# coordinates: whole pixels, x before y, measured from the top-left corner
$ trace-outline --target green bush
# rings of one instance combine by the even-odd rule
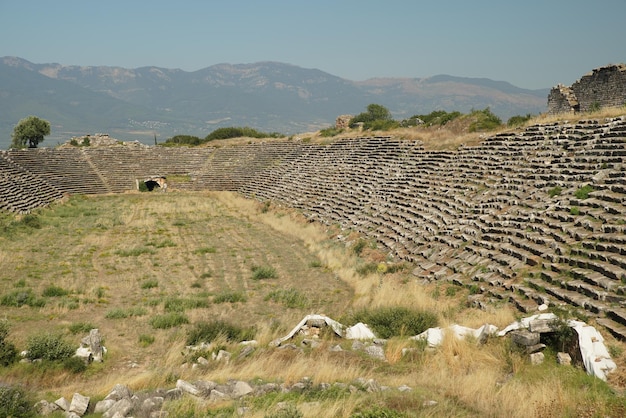
[[[105,314],[105,318],[110,319],[122,319],[130,317],[142,316],[147,314],[147,310],[142,307],[132,307],[127,309],[119,308],[115,308],[109,311]]]
[[[227,303],[246,302],[247,298],[243,292],[231,291],[223,291],[213,297],[213,303],[219,304],[220,303]]]
[[[87,365],[83,359],[79,357],[72,356],[72,357],[65,358],[62,362],[62,365],[64,369],[72,373],[76,374],[84,372],[87,368]]]
[[[252,128],[246,127],[226,127],[222,128],[218,128],[211,133],[205,137],[204,141],[206,142],[214,140],[236,138],[244,137],[261,138],[279,138],[285,136],[279,133],[266,133],[260,132]]]
[[[141,285],[141,289],[150,289],[158,287],[158,280],[154,279],[144,281]]]
[[[10,327],[8,321],[4,320],[0,320],[0,366],[7,366],[11,364],[16,361],[17,357],[17,350],[15,346],[10,342],[6,340],[9,333]]]
[[[560,195],[562,192],[562,188],[558,186],[555,186],[555,187],[549,190],[548,193],[548,194],[550,197],[554,197]]]
[[[490,108],[488,107],[482,110],[475,110],[470,113],[469,117],[473,119],[473,121],[469,127],[469,132],[479,132],[492,130],[497,128],[501,126],[502,122],[500,118],[491,112]]]
[[[156,329],[167,329],[175,327],[181,325],[189,323],[188,319],[183,313],[177,312],[170,312],[164,314],[155,316],[151,318],[149,322],[152,327]]]
[[[359,256],[365,247],[366,247],[367,243],[365,240],[359,239],[354,245],[352,249],[353,253]]]
[[[45,300],[36,298],[34,294],[31,289],[26,289],[22,290],[17,290],[3,296],[0,300],[0,305],[12,307],[30,306],[31,307],[41,307],[45,306]]]
[[[348,318],[348,322],[353,323],[362,322],[368,324],[377,336],[383,338],[390,338],[394,336],[413,336],[421,333],[427,329],[436,326],[437,322],[437,318],[435,314],[429,312],[411,309],[403,307],[381,307],[372,309],[363,309],[356,312]]]
[[[151,335],[143,334],[142,333],[139,337],[139,342],[141,346],[146,347],[150,345],[155,342],[155,337]]]
[[[349,126],[353,128],[357,127],[357,124],[362,123],[364,129],[371,130],[371,129],[380,130],[386,130],[399,126],[399,123],[393,120],[390,111],[382,105],[374,104],[367,105],[367,111],[359,114],[350,120]]]
[[[47,333],[29,337],[27,344],[27,357],[32,360],[39,359],[54,361],[63,360],[74,355],[75,349],[70,344],[63,340],[60,335]]]
[[[6,386],[0,385],[0,418],[25,418],[36,417],[35,412],[33,409],[34,402],[30,394],[29,394],[23,389],[19,387]]]
[[[47,297],[56,297],[65,296],[69,294],[69,291],[58,286],[52,285],[50,285],[43,290],[42,295],[42,296]]]
[[[442,126],[455,119],[463,115],[459,111],[447,112],[443,110],[436,110],[428,114],[422,115],[415,115],[410,118],[406,121],[406,126],[412,126],[412,124],[417,124],[417,119],[421,120],[425,126],[430,126],[437,125]]]
[[[277,278],[277,274],[276,269],[270,266],[253,266],[252,269],[252,280],[260,280]]]
[[[69,330],[71,334],[88,333],[93,329],[97,328],[97,327],[90,323],[81,322],[77,322],[69,325],[68,330]]]
[[[513,116],[508,119],[507,124],[508,127],[513,127],[520,126],[524,124],[529,121],[532,117],[533,116],[529,113],[524,116],[518,115]]]
[[[309,300],[305,295],[301,293],[297,290],[293,288],[287,289],[280,289],[274,290],[267,294],[264,299],[266,301],[270,301],[282,304],[283,305],[288,308],[306,308],[309,304]]]
[[[593,191],[593,186],[589,185],[586,185],[576,190],[575,195],[575,197],[581,200],[583,200],[589,198],[589,193]]]
[[[209,306],[209,300],[202,298],[176,298],[172,297],[167,299],[164,303],[164,312],[183,312],[188,309],[192,309],[205,308]]]
[[[161,144],[163,146],[194,146],[199,145],[204,142],[201,138],[191,135],[176,135],[172,137],[167,139],[166,139],[165,143]]]
[[[349,418],[402,418],[406,416],[399,412],[389,408],[380,406],[376,406],[371,408],[353,413]]]
[[[320,136],[325,137],[333,137],[338,135],[344,132],[344,130],[343,129],[339,129],[335,127],[331,127],[324,129],[320,130]]]
[[[222,337],[229,341],[238,342],[254,339],[255,333],[255,328],[245,328],[237,326],[221,320],[216,320],[209,322],[201,322],[196,324],[188,333],[187,342],[188,345],[196,345],[202,342],[209,343],[219,337]]]

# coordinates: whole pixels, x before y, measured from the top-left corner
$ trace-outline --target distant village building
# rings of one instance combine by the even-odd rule
[[[616,107],[626,105],[626,64],[618,64],[598,68],[583,76],[570,87],[559,84],[550,91],[548,98],[548,114],[554,114],[569,112],[585,112],[595,110],[604,107]]]

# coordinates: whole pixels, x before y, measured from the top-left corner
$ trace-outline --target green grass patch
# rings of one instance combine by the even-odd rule
[[[56,297],[65,296],[71,293],[67,290],[61,287],[53,285],[50,285],[44,289],[42,293],[42,296],[47,297]]]
[[[165,300],[164,305],[164,312],[183,312],[188,309],[193,309],[204,308],[208,307],[210,303],[207,299],[193,298],[177,298],[173,297]]]
[[[225,338],[227,341],[238,342],[254,339],[256,331],[253,327],[246,328],[238,326],[222,320],[216,320],[214,321],[197,323],[188,333],[187,339],[186,341],[187,345],[196,345],[202,342],[209,343],[219,337]]]
[[[252,279],[255,280],[273,279],[278,277],[277,273],[275,268],[270,266],[253,266],[251,270],[252,270]]]
[[[42,307],[46,305],[45,299],[37,298],[31,289],[26,289],[22,290],[17,290],[4,295],[2,297],[0,300],[0,305],[4,306],[13,307],[20,307],[24,306],[37,307]]]
[[[217,252],[217,249],[214,247],[201,247],[193,251],[194,254],[201,254],[199,255],[206,254],[212,254]]]
[[[246,302],[247,298],[243,292],[231,291],[223,291],[214,296],[213,303],[219,304],[222,303],[227,303]]]
[[[146,254],[154,254],[156,253],[154,249],[146,247],[136,247],[131,249],[125,250],[117,250],[116,249],[115,254],[120,256],[121,257],[137,257]]]
[[[139,335],[139,342],[142,347],[146,347],[154,343],[155,339],[155,337],[151,335],[146,334],[143,334]]]
[[[293,288],[287,289],[280,289],[274,290],[269,293],[265,296],[264,300],[279,303],[288,308],[305,308],[309,306],[310,302],[306,295]]]
[[[589,198],[589,193],[593,191],[593,186],[589,185],[586,185],[576,190],[575,194],[574,192],[575,197],[581,200],[583,200]]]
[[[548,192],[548,194],[551,198],[560,195],[562,192],[562,188],[558,186],[557,186],[553,188],[551,188]]]
[[[69,332],[74,335],[77,334],[89,333],[92,329],[96,329],[97,327],[90,323],[86,322],[77,322],[70,324],[68,327]]]
[[[158,287],[158,280],[154,279],[150,279],[141,283],[141,289],[150,289]]]
[[[105,317],[109,319],[122,319],[132,317],[136,317],[143,316],[147,314],[147,310],[142,307],[132,307],[130,308],[117,308],[110,310],[106,313]]]
[[[155,316],[150,319],[149,323],[153,328],[158,329],[167,329],[182,325],[189,323],[189,319],[182,313],[178,312],[169,312],[164,314]]]
[[[52,361],[63,360],[74,355],[75,348],[67,342],[63,340],[60,335],[52,334],[49,333],[32,336],[28,339],[27,346],[27,357],[32,360],[39,359]]]

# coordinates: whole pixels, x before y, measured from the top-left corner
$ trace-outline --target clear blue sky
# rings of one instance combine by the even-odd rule
[[[0,0],[0,56],[17,56],[32,62],[90,66],[102,65],[132,68],[154,66],[192,71],[220,63],[233,64],[274,61],[320,70],[355,81],[376,77],[426,77],[441,74],[502,80],[524,88],[552,87],[558,83],[570,84],[593,68],[626,61],[626,0],[431,0],[427,1],[315,0],[187,0],[172,1],[150,0]]]

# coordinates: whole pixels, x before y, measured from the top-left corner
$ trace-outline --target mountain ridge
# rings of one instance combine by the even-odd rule
[[[63,142],[74,134],[79,135],[97,132],[106,132],[121,139],[138,139],[153,144],[153,136],[158,135],[161,140],[176,134],[206,135],[217,128],[225,126],[248,126],[264,131],[290,134],[315,130],[333,125],[338,114],[359,114],[371,103],[381,104],[389,109],[395,119],[401,119],[439,109],[464,112],[489,107],[504,120],[516,114],[545,112],[548,89],[530,90],[517,87],[505,81],[444,75],[421,78],[374,78],[362,81],[352,81],[315,69],[307,69],[291,64],[268,61],[245,64],[220,63],[194,71],[147,66],[134,69],[120,67],[63,65],[56,63],[36,64],[19,57],[1,57],[0,65],[0,148],[9,141],[13,126],[22,118],[31,113],[48,120],[52,123],[52,139]]]

